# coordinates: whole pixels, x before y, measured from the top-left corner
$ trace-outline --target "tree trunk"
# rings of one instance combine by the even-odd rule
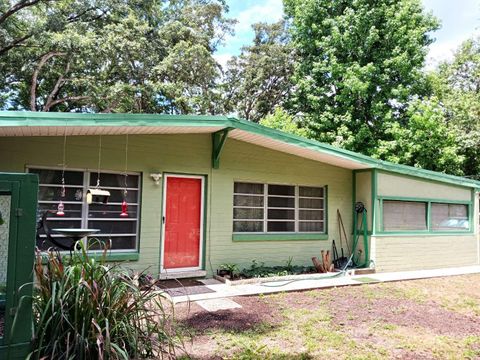
[[[62,56],[66,55],[65,53],[57,52],[50,52],[43,55],[33,73],[32,78],[30,90],[30,110],[33,111],[37,111],[36,104],[36,92],[37,88],[38,76],[40,71],[49,59],[56,56]]]

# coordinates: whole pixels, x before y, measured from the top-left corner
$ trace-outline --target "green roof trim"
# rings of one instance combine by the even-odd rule
[[[125,113],[121,114],[77,113],[32,112],[24,111],[0,111],[0,127],[21,127],[74,126],[97,127],[120,126],[152,126],[156,127],[173,126],[210,127],[230,128],[242,130],[295,146],[335,156],[339,158],[356,162],[368,168],[373,168],[404,175],[423,178],[438,182],[449,183],[455,185],[480,189],[480,181],[465,178],[442,173],[389,162],[372,158],[368,156],[342,149],[316,141],[262,126],[248,121],[225,116],[195,115],[136,114]]]
[[[223,124],[229,122],[229,118],[225,116],[191,115],[146,114],[114,113],[90,113],[46,112],[12,111],[0,111],[0,127],[9,126],[13,127],[18,126],[82,126],[88,127],[93,126],[105,127],[112,126],[209,126],[223,126]]]

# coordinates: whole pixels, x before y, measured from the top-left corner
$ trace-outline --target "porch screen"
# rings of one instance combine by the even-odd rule
[[[267,233],[302,232],[324,232],[325,226],[325,187],[314,187],[291,185],[265,184],[238,182],[234,182],[233,214],[233,232]]]
[[[100,229],[100,232],[92,236],[101,240],[111,240],[112,251],[137,250],[140,200],[140,175],[136,173],[129,173],[126,180],[127,192],[126,199],[128,203],[128,217],[120,217],[121,207],[125,185],[125,178],[123,173],[104,172],[100,173],[101,188],[110,191],[110,197],[107,204],[86,204],[85,195],[89,188],[95,187],[97,180],[97,173],[88,171],[65,170],[65,197],[61,198],[61,170],[55,169],[29,168],[29,172],[38,174],[39,180],[38,208],[40,213],[49,210],[56,210],[60,199],[65,205],[65,215],[61,217],[53,214],[48,217],[48,224],[50,228],[87,228]],[[101,246],[98,242],[91,241],[89,249],[96,250]],[[46,241],[42,245],[42,249],[45,250],[54,245]],[[41,235],[44,239],[46,235]]]
[[[404,231],[427,230],[427,219],[426,215],[427,209],[427,203],[423,202],[399,201],[384,200],[383,203],[383,227],[385,231]]]
[[[431,203],[432,230],[466,230],[469,228],[468,211],[468,205],[459,204]]]

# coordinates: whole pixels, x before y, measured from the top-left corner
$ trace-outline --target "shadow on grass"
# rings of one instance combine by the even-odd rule
[[[242,311],[222,310],[214,312],[201,312],[190,314],[187,318],[180,321],[180,325],[193,331],[196,333],[204,333],[212,331],[239,332],[251,331],[259,334],[263,334],[267,331],[274,329],[277,325],[266,323],[262,314]]]

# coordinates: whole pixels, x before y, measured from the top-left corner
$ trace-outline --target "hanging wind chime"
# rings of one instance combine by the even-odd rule
[[[129,217],[128,213],[127,192],[127,181],[128,173],[127,175],[128,163],[128,134],[126,134],[125,151],[125,162],[124,181],[123,200],[121,206],[121,210],[120,217]]]
[[[56,215],[59,216],[64,216],[65,214],[64,209],[65,207],[63,201],[66,195],[65,183],[65,179],[66,157],[66,142],[67,138],[66,133],[66,126],[65,124],[64,131],[63,152],[62,166],[61,185],[60,197],[60,201],[57,207],[57,210]]]
[[[96,203],[100,203],[107,204],[108,200],[110,196],[110,192],[106,190],[102,190],[100,187],[100,179],[101,159],[102,141],[102,137],[100,134],[99,139],[99,147],[98,160],[97,179],[96,186],[87,190],[86,199],[88,204]]]

